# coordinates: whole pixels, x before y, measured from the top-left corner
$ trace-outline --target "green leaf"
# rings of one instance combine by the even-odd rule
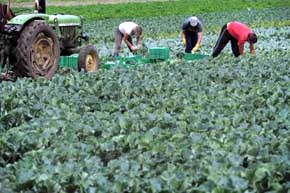
[[[151,179],[150,181],[152,192],[160,192],[162,189],[161,183],[159,179],[155,178]]]
[[[270,170],[269,172],[268,168],[262,167],[260,168],[259,168],[256,170],[254,176],[255,174],[255,181],[260,181],[264,179],[265,177],[270,176]]]

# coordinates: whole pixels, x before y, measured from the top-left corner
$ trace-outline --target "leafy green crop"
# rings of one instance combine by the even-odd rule
[[[22,79],[14,83],[2,83],[0,99],[1,103],[0,113],[1,133],[0,141],[1,187],[3,192],[14,192],[34,190],[40,192],[158,192],[162,190],[168,192],[187,191],[212,192],[218,191],[229,192],[251,191],[260,192],[266,191],[283,192],[289,189],[290,155],[289,148],[290,140],[289,125],[290,101],[289,52],[277,51],[270,55],[261,53],[258,58],[246,57],[237,59],[224,55],[217,60],[188,62],[177,60],[149,65],[145,67],[127,69],[101,70],[94,74],[71,73],[67,75],[57,75],[51,81],[45,80],[32,81],[28,79]]]
[[[0,87],[0,192],[11,193],[22,192],[26,193],[37,192],[59,193],[70,192],[103,193],[124,192],[282,192],[290,191],[290,169],[290,51],[289,26],[264,26],[270,16],[272,23],[286,21],[288,8],[254,10],[255,16],[251,20],[243,15],[248,11],[224,12],[204,15],[207,31],[203,39],[202,51],[210,53],[220,25],[235,15],[254,26],[259,38],[257,45],[257,57],[252,57],[247,53],[244,57],[234,58],[227,47],[219,57],[189,62],[175,56],[184,49],[180,45],[177,27],[162,28],[162,18],[152,17],[152,21],[138,20],[142,25],[151,30],[152,36],[144,38],[144,46],[162,45],[170,47],[171,59],[167,61],[154,63],[127,69],[119,68],[108,70],[101,69],[97,72],[88,74],[71,71],[61,71],[50,80],[22,78],[14,82],[1,82]],[[101,38],[101,32],[107,32],[109,24],[118,23],[121,19],[100,21],[88,31],[97,39],[90,40],[96,43],[105,42],[99,46],[101,56],[107,56],[113,42],[110,34]],[[183,16],[171,16],[173,23],[179,24]],[[222,20],[218,23],[213,19],[215,15]]]

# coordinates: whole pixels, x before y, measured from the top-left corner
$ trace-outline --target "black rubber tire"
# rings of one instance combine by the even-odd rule
[[[59,42],[57,38],[56,34],[53,30],[45,21],[38,20],[30,23],[23,29],[18,40],[16,52],[17,63],[16,66],[17,70],[22,76],[26,76],[34,78],[41,76],[49,79],[54,75],[58,67],[59,60],[60,56],[60,51]]]
[[[80,49],[78,60],[78,69],[79,71],[83,70],[86,72],[94,72],[98,69],[99,65],[99,59],[97,51],[95,47],[91,45],[87,45],[89,46],[85,46]]]

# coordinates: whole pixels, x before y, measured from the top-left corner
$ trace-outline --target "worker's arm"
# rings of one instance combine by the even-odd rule
[[[198,37],[197,44],[201,45],[201,42],[203,33],[202,32],[198,32]]]
[[[240,55],[244,55],[244,44],[240,45],[239,46],[239,51]]]
[[[198,51],[200,49],[201,45],[202,35],[203,35],[202,30],[203,28],[201,23],[198,23],[197,26],[197,34],[198,38],[197,36],[197,41],[193,49],[192,48],[192,53],[194,53]]]
[[[140,47],[141,45],[142,40],[142,36],[140,35],[138,36],[137,37],[137,47]]]
[[[198,37],[197,42],[193,49],[192,48],[192,53],[194,53],[198,51],[200,49],[201,45],[202,36],[202,32],[198,32]]]
[[[254,49],[254,44],[250,44],[250,54],[253,56],[257,55],[256,54],[255,47]]]
[[[132,49],[133,47],[134,49],[134,45],[130,43],[130,41],[128,39],[129,36],[128,33],[124,33],[124,35],[123,39],[127,46]]]
[[[136,52],[138,49],[139,48],[135,46],[131,43],[130,42],[128,39],[129,35],[130,34],[124,33],[124,38],[123,39],[126,44],[130,49],[132,52]]]
[[[186,44],[186,42],[185,33],[183,29],[181,32],[181,38],[183,46],[187,45]]]

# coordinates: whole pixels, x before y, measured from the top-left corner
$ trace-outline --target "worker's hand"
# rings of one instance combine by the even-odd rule
[[[139,43],[136,47],[137,49],[141,49],[142,45],[140,44]]]
[[[256,54],[255,50],[253,50],[249,53],[253,56],[256,56]]]
[[[182,40],[182,44],[185,48],[186,44],[186,40],[183,36]]]
[[[201,45],[197,43],[193,49],[192,48],[192,53],[194,53],[198,51],[201,46]]]
[[[131,46],[131,48],[132,52],[136,52],[139,48],[135,46]]]

